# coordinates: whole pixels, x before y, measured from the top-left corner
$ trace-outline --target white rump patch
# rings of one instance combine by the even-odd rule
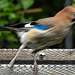
[[[25,27],[35,27],[32,25],[30,25],[31,23],[27,24],[26,23]]]
[[[20,37],[26,32],[22,31],[24,32],[16,32],[18,36],[19,37]]]

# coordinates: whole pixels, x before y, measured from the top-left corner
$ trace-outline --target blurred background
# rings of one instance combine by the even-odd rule
[[[16,25],[14,24],[28,21],[32,21],[33,19],[33,21],[44,18],[48,17],[52,17],[53,16],[58,12],[65,7],[65,0],[0,0],[0,26],[9,25]],[[11,48],[18,48],[20,45],[19,39],[15,33],[14,32],[6,31],[0,31],[0,48],[8,48],[6,49]],[[51,48],[65,48],[64,44],[64,40],[61,44],[50,47]],[[75,48],[75,39],[74,41],[75,35],[75,26],[73,26],[73,48]],[[73,0],[73,6],[75,6],[75,0]]]

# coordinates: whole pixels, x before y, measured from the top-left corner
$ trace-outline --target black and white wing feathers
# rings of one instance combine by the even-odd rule
[[[19,23],[15,25],[12,25],[0,26],[0,31],[25,31],[26,32],[33,28],[36,24],[35,22],[30,23],[32,22],[25,22],[23,23]]]

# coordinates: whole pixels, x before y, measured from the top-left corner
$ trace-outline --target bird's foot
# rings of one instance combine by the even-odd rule
[[[14,62],[14,58],[13,61],[12,59],[8,65],[9,68],[13,68],[15,60]]]

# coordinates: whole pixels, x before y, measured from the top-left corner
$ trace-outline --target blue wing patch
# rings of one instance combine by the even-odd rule
[[[40,24],[36,24],[33,28],[35,28],[43,30],[49,29],[51,27],[43,26],[42,26],[41,22]]]

